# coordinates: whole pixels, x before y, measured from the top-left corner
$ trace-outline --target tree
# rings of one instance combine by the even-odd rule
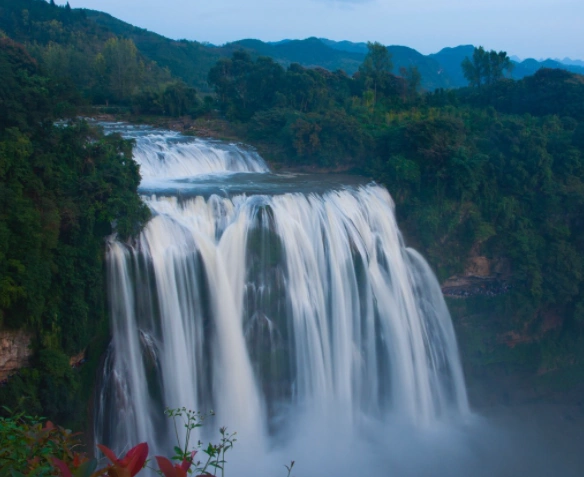
[[[391,59],[391,55],[388,50],[387,47],[377,42],[368,42],[367,46],[368,52],[363,63],[359,68],[360,72],[366,75],[378,75],[384,73],[390,73],[393,68],[393,64]]]
[[[374,105],[377,99],[377,92],[379,87],[389,75],[393,67],[391,56],[386,46],[376,42],[367,42],[368,52],[364,61],[359,68],[359,72],[365,81],[366,86],[374,91]]]
[[[166,115],[177,117],[187,114],[194,114],[199,104],[196,89],[188,86],[182,82],[178,81],[167,86],[161,96],[161,103],[163,110],[163,114]]]
[[[230,119],[247,120],[251,118],[256,111],[271,107],[276,102],[278,89],[282,87],[282,79],[285,73],[282,67],[270,58],[260,57],[254,62],[247,51],[240,50],[233,53],[231,59],[222,59],[209,71],[208,82],[214,87],[220,107]]]
[[[106,42],[103,53],[110,87],[115,99],[120,101],[129,99],[134,90],[141,80],[143,67],[138,57],[138,52],[134,42],[130,39],[123,39],[111,38]]]
[[[417,66],[409,66],[408,68],[402,67],[400,69],[400,75],[406,80],[408,91],[408,95],[411,99],[415,97],[420,87],[422,77]]]
[[[504,78],[505,70],[509,73],[513,70],[513,64],[505,51],[496,52],[492,49],[489,53],[489,59],[488,63],[489,67],[487,71],[487,84],[492,84]]]
[[[488,52],[481,46],[474,49],[472,61],[466,56],[461,65],[465,77],[471,86],[479,87],[482,85],[491,85],[504,78],[505,71],[512,72],[513,64],[505,51],[497,52],[493,50]]]

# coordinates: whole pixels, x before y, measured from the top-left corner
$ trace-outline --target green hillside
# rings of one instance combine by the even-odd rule
[[[207,80],[207,74],[210,69],[220,57],[230,55],[232,50],[225,48],[210,47],[194,41],[175,41],[141,28],[136,27],[117,19],[106,13],[90,10],[83,10],[89,20],[118,36],[132,39],[141,54],[161,67],[168,69],[173,76],[202,91],[209,91]]]

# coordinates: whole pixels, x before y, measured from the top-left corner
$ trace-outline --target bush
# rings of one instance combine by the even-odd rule
[[[78,434],[74,434],[69,431],[54,425],[49,421],[43,423],[41,419],[20,414],[5,418],[0,417],[0,475],[13,477],[28,476],[41,477],[58,475],[53,464],[53,458],[57,458],[68,465],[79,466],[84,458],[83,454],[77,451],[81,445]]]

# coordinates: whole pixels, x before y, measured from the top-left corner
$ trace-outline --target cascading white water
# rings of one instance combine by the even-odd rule
[[[107,259],[113,338],[105,365],[96,410],[96,440],[119,450],[146,440],[157,452],[166,452],[171,445],[170,429],[162,413],[165,407],[216,411],[218,423],[237,430],[241,441],[253,442],[265,450],[307,410],[331,421],[342,415],[345,433],[356,434],[361,422],[388,419],[422,429],[468,415],[469,410],[453,327],[438,284],[422,256],[405,246],[394,217],[393,204],[387,190],[374,184],[334,188],[322,193],[302,193],[305,182],[301,181],[298,192],[227,195],[223,193],[197,195],[195,188],[187,197],[149,195],[144,198],[154,215],[142,234],[131,244],[110,240]],[[259,156],[230,146],[230,161],[216,152],[220,147],[157,132],[138,135],[135,155],[150,185],[156,178],[183,179],[212,171],[269,173]]]

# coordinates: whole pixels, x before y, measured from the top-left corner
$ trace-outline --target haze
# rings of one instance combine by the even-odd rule
[[[584,3],[580,0],[493,0],[486,2],[479,0],[410,0],[406,2],[391,0],[215,0],[211,2],[198,0],[69,0],[72,8],[88,8],[103,11],[132,24],[174,39],[186,39],[220,44],[246,38],[274,41],[287,38],[300,39],[315,36],[338,40],[363,41],[377,41],[387,44],[410,46],[425,54],[437,52],[443,47],[464,44],[481,45],[489,49],[504,50],[521,58],[563,58],[584,59],[584,44],[581,40],[584,27]]]

